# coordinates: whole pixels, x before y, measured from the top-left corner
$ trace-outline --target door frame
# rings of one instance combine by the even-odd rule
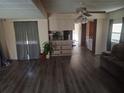
[[[96,36],[97,24],[97,19],[94,19],[94,25],[93,38],[92,51],[93,54],[95,54],[96,48]]]

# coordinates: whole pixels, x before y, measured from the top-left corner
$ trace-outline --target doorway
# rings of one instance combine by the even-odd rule
[[[96,30],[97,24],[97,20],[95,19],[96,20],[89,21],[86,26],[86,46],[88,50],[89,50],[94,54],[95,54],[96,40]]]
[[[81,46],[81,32],[82,24],[80,23],[76,23],[74,24],[73,37],[73,45],[76,46]]]
[[[38,33],[38,28],[37,21],[17,21],[19,22],[14,22],[15,32],[16,39],[17,53],[18,60],[26,60],[33,59],[37,59],[39,58],[40,50],[39,40]]]

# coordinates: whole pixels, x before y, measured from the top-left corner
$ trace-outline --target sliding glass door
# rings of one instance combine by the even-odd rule
[[[20,21],[18,22],[14,22],[15,31],[16,39],[17,51],[17,55],[19,60],[35,59],[38,59],[39,58],[40,48],[39,43],[38,30],[38,26],[36,21],[26,21],[20,22]]]

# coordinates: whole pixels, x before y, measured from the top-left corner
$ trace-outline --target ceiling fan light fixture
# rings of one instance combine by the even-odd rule
[[[84,15],[85,16],[82,16],[81,22],[83,23],[81,24],[86,24],[88,22],[88,18]]]

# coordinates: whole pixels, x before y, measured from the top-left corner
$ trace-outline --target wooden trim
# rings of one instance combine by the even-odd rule
[[[81,37],[81,46],[84,47],[86,46],[86,24],[82,24],[82,28]]]
[[[44,16],[46,18],[48,18],[48,15],[46,10],[41,0],[32,0],[33,2],[41,12]]]
[[[87,11],[90,13],[106,13],[106,11]]]
[[[95,54],[96,42],[96,36],[97,24],[97,19],[95,19],[94,21],[94,25],[93,38],[93,44],[92,49],[92,53]]]

